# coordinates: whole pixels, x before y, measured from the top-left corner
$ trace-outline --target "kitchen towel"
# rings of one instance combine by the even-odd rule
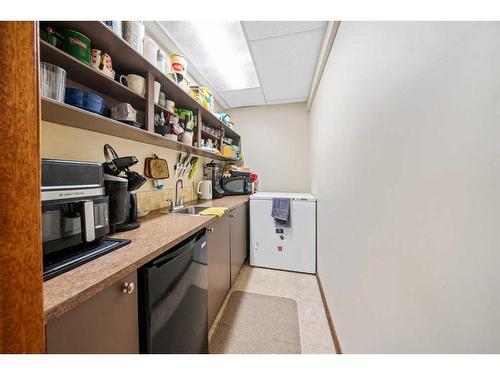
[[[210,207],[212,208],[207,208],[207,209],[200,212],[199,214],[203,216],[215,215],[219,217],[221,217],[227,209],[226,207]]]
[[[272,211],[271,215],[275,221],[275,226],[278,228],[291,228],[290,211],[290,198],[272,198]]]

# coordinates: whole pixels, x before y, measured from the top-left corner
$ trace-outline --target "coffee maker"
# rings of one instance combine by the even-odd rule
[[[221,186],[221,182],[223,175],[224,166],[221,163],[215,163],[213,159],[211,162],[204,165],[204,179],[212,181],[212,198],[220,198],[224,196],[224,191]]]
[[[127,244],[131,241],[104,237],[110,232],[109,213],[109,198],[105,193],[104,178],[102,166],[97,163],[71,160],[41,159],[42,175],[41,192],[43,268],[43,278],[47,280]]]
[[[103,163],[104,175],[104,182],[106,194],[109,198],[109,206],[110,228],[111,233],[131,230],[139,227],[138,215],[137,196],[135,192],[140,187],[146,182],[145,178],[136,172],[129,170],[129,167],[139,162],[135,156],[119,157],[112,147],[107,144],[104,147],[104,154],[107,162]]]

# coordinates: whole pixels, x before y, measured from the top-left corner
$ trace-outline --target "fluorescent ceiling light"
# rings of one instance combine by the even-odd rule
[[[260,87],[256,72],[241,25],[239,21],[229,21],[225,22],[217,21],[160,21],[161,25],[173,40],[177,43],[189,60],[196,68],[210,83],[216,91],[222,91]],[[189,65],[187,70],[189,75]]]

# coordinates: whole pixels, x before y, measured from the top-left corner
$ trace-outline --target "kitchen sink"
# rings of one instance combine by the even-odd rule
[[[191,207],[187,207],[175,210],[176,211],[172,211],[172,213],[178,214],[197,215],[202,211],[208,208],[209,207],[197,206],[189,206]]]

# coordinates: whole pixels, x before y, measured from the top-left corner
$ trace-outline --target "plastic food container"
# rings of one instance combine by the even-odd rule
[[[121,38],[122,38],[122,21],[104,21],[107,26]]]
[[[41,66],[40,72],[41,88],[41,92],[42,96],[48,98],[53,99],[60,102],[64,102],[66,85],[66,71],[63,69],[53,64],[43,62],[39,65]]]
[[[202,97],[202,106],[206,109],[207,109],[211,112],[215,111],[214,110],[214,100],[213,93],[206,87],[201,87]]]
[[[139,21],[122,21],[122,27],[123,37],[131,46],[135,50],[142,55],[144,46],[145,28],[143,24]]]
[[[105,102],[103,98],[97,95],[77,89],[73,88],[66,88],[65,99],[65,103],[94,113],[101,114],[103,113],[105,106]]]
[[[91,65],[91,40],[86,36],[76,31],[72,30],[63,30],[64,42],[64,50],[72,56],[83,62],[88,65]]]
[[[171,65],[171,71],[180,75],[181,75],[181,77],[185,78],[187,74],[187,59],[183,55],[176,53],[174,53],[170,55]]]

